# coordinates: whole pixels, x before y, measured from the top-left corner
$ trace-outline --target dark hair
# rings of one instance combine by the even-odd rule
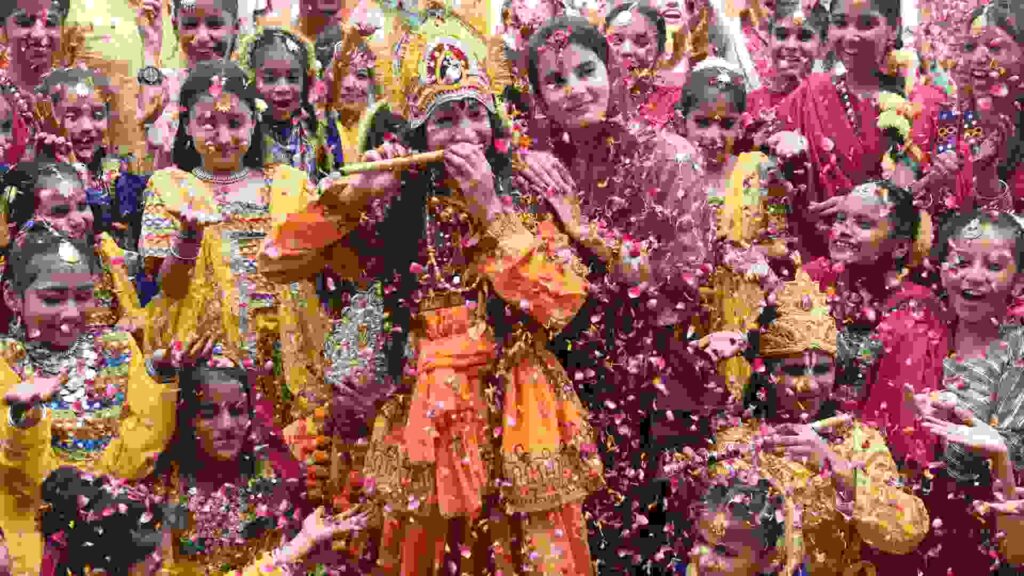
[[[229,13],[232,17],[237,19],[239,10],[238,4],[238,0],[216,0],[220,3],[222,11]],[[171,4],[172,18],[175,18],[181,9],[182,0],[172,0]]]
[[[14,225],[14,232],[21,230],[27,223],[33,219],[37,204],[36,192],[42,179],[49,177],[72,180],[80,186],[84,187],[80,174],[71,164],[55,162],[44,160],[18,163],[3,176],[2,187],[5,192],[10,186],[18,191],[7,203],[5,213],[8,225]]]
[[[870,0],[872,8],[882,14],[890,26],[895,28],[899,28],[901,20],[901,0]],[[831,12],[834,13],[838,1],[832,0],[831,7]]]
[[[579,17],[561,16],[551,20],[531,36],[528,43],[528,75],[534,94],[542,95],[539,74],[539,60],[541,52],[553,35],[559,32],[566,31],[568,44],[574,44],[594,52],[607,68],[608,63],[609,49],[607,40],[603,34],[586,20]]]
[[[316,71],[309,67],[310,58],[317,55],[309,53],[309,47],[304,39],[294,33],[284,29],[271,27],[263,29],[253,38],[248,46],[249,52],[247,56],[254,82],[259,69],[264,60],[268,51],[274,48],[280,48],[298,60],[298,64],[304,72],[301,93],[302,108],[307,112],[309,118],[316,118],[315,111],[310,101],[309,94],[316,76]]]
[[[806,18],[805,23],[818,32],[821,39],[827,38],[829,26],[829,11],[820,3],[815,3]],[[776,22],[791,16],[794,14],[803,10],[802,4],[800,0],[777,0],[770,24],[770,28],[774,30]]]
[[[111,103],[113,96],[113,88],[108,78],[103,74],[93,70],[79,67],[56,69],[45,76],[35,91],[41,96],[49,99],[53,106],[58,106],[61,96],[61,88],[67,89],[83,84],[93,90],[105,100],[107,112],[111,117],[111,128],[116,121],[117,109]],[[87,167],[94,172],[98,171],[102,161],[108,151],[105,143]],[[59,120],[54,116],[53,121],[59,125]]]
[[[950,241],[958,237],[966,227],[976,220],[990,225],[1012,237],[1015,245],[1014,251],[1015,261],[1018,271],[1024,270],[1024,228],[1015,216],[1004,212],[981,210],[976,210],[966,213],[957,213],[944,223],[938,233],[937,240],[933,248],[932,255],[935,262],[940,265],[945,262],[950,250]]]
[[[118,484],[106,476],[92,477],[73,467],[61,467],[50,474],[42,484],[41,493],[44,506],[40,519],[42,532],[50,547],[61,551],[55,574],[83,575],[86,568],[103,569],[115,576],[128,576],[133,565],[143,560],[162,544],[164,515],[163,508],[150,499],[147,490]]]
[[[315,47],[316,57],[320,64],[322,71],[326,72],[334,55],[335,46],[342,41],[343,35],[341,26],[338,24],[332,24],[319,33],[316,38],[314,46]]]
[[[239,383],[247,399],[247,408],[250,419],[254,421],[255,417],[250,374],[243,368],[210,367],[207,361],[201,360],[195,366],[182,371],[180,377],[176,427],[174,435],[158,461],[156,468],[159,474],[169,472],[173,464],[177,464],[180,472],[186,476],[194,476],[198,463],[198,450],[194,428],[194,420],[200,410],[202,386],[214,376]],[[255,447],[251,439],[247,439],[239,459],[240,472],[243,477],[252,477],[255,473]]]
[[[181,114],[173,148],[173,162],[182,170],[189,171],[201,165],[201,158],[186,130],[190,112],[198,99],[208,94],[215,76],[223,80],[222,90],[234,94],[249,105],[255,116],[257,95],[253,84],[237,64],[221,60],[199,62],[181,87],[179,99]],[[243,165],[252,168],[262,168],[264,164],[263,139],[262,123],[257,114],[250,147],[243,160]]]
[[[1008,2],[1000,2],[998,0],[984,6],[979,7],[973,11],[967,21],[968,29],[979,16],[985,14],[989,25],[997,26],[1008,34],[1019,44],[1024,46],[1024,3],[1019,0],[1012,0]],[[999,179],[1011,182],[1017,169],[1024,161],[1024,107],[1018,106],[1016,113],[1016,124],[1014,132],[1008,139],[1007,148],[1007,157],[998,167]],[[1018,95],[1017,104],[1024,103],[1024,97]]]
[[[727,511],[729,515],[753,525],[759,536],[762,544],[761,553],[777,547],[780,539],[785,536],[785,522],[779,518],[784,509],[784,496],[773,492],[771,483],[763,478],[754,486],[737,477],[730,477],[725,484],[720,483],[710,486],[703,499],[704,509],[709,512]]]
[[[725,96],[736,108],[740,115],[746,111],[747,95],[744,78],[733,71],[719,66],[710,66],[691,73],[682,90],[676,108],[683,118],[687,117],[700,104],[710,101],[720,95]],[[729,81],[725,83],[715,81],[724,74],[729,76]]]
[[[68,243],[76,249],[91,273],[99,273],[100,267],[93,249],[83,241],[68,239],[47,226],[39,224],[28,224],[13,244],[8,256],[8,261],[3,273],[4,281],[9,282],[17,293],[22,294],[46,270],[35,262],[39,258],[58,254],[62,244]]]
[[[657,55],[661,56],[664,51],[667,37],[665,20],[656,9],[651,6],[637,2],[624,2],[613,7],[607,14],[605,20],[605,30],[607,31],[612,25],[615,18],[620,14],[627,11],[642,14],[655,27],[657,39]]]
[[[890,222],[893,227],[893,237],[907,239],[912,241],[916,240],[919,231],[921,219],[920,212],[914,205],[913,194],[908,190],[900,187],[887,180],[873,180],[854,187],[856,189],[863,186],[874,185],[887,190],[887,202],[892,208],[889,218]]]
[[[988,21],[988,25],[994,25],[1002,29],[1008,34],[1019,44],[1024,44],[1024,6],[1016,0],[1004,3],[995,0],[987,4],[980,6],[972,11],[967,21],[968,30],[976,19],[984,14]]]
[[[424,235],[426,227],[424,207],[432,194],[446,194],[438,188],[443,180],[443,166],[431,165],[418,173],[405,172],[402,177],[401,194],[393,200],[376,231],[375,239],[388,238],[387,243],[369,248],[364,252],[378,252],[383,264],[381,277],[387,281],[394,279],[395,290],[384,290],[384,304],[386,316],[392,325],[402,330],[392,330],[385,343],[385,356],[388,376],[397,382],[402,380],[407,338],[412,319],[408,302],[418,283],[417,277],[409,271],[411,263],[417,260],[419,241]],[[497,151],[493,144],[485,153],[495,178],[495,189],[498,194],[508,194],[511,188],[512,166],[510,157]],[[426,122],[415,129],[409,129],[406,122],[397,136],[408,147],[415,150],[427,150],[426,126]],[[374,116],[374,125],[386,129],[398,118],[383,106]],[[496,114],[488,113],[493,133],[492,142],[504,136],[505,126]],[[381,131],[368,135],[370,146],[385,139]],[[356,244],[357,252],[364,253],[360,244]]]
[[[3,0],[0,4],[0,25],[5,24],[6,19],[14,13],[18,8],[18,0]],[[70,0],[51,0],[50,6],[56,5],[60,11],[61,17],[60,16],[61,25],[63,25],[68,15],[70,7]]]

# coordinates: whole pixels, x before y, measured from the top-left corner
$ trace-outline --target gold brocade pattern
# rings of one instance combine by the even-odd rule
[[[923,502],[899,486],[899,474],[883,438],[876,430],[854,421],[833,428],[827,441],[836,454],[856,467],[851,482],[856,491],[851,502],[842,502],[832,476],[772,452],[755,448],[762,422],[756,421],[720,432],[715,445],[717,450],[734,450],[743,455],[743,460],[729,460],[735,466],[748,467],[756,465],[762,474],[781,485],[797,507],[798,523],[802,525],[809,574],[837,575],[860,562],[860,545],[865,544],[888,554],[907,554],[915,549],[929,531],[929,517]],[[848,510],[852,513],[845,517],[842,510]]]
[[[168,255],[179,225],[177,214],[188,205],[220,214],[223,221],[207,228],[198,258],[194,264],[187,295],[176,302],[161,296],[150,303],[146,344],[151,351],[176,340],[184,342],[194,335],[217,331],[229,355],[251,360],[255,368],[265,370],[273,362],[274,372],[260,377],[261,391],[277,410],[276,423],[282,427],[322,404],[328,395],[322,375],[321,354],[328,321],[321,310],[314,286],[308,280],[284,285],[271,284],[258,270],[257,263],[263,240],[274,223],[303,208],[315,195],[315,190],[300,170],[278,164],[265,170],[267,205],[222,204],[214,198],[212,188],[191,175],[175,168],[158,171],[150,181],[140,250],[150,266]]]

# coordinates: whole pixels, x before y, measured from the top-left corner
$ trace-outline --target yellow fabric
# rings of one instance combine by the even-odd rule
[[[39,490],[42,482],[53,470],[66,465],[73,465],[92,473],[107,474],[126,479],[139,479],[150,474],[156,457],[164,448],[174,431],[177,386],[157,383],[148,375],[143,357],[130,335],[119,333],[123,338],[129,357],[125,379],[126,398],[117,436],[94,460],[65,461],[51,448],[52,421],[49,415],[32,428],[20,429],[10,426],[5,412],[0,421],[0,473],[4,480],[0,488],[0,526],[7,540],[14,574],[37,574],[42,560],[42,536],[36,523],[36,517],[40,503]],[[5,345],[0,350],[0,396],[22,381],[10,365],[24,350],[18,345]]]
[[[774,187],[770,188],[762,181],[762,169],[770,159],[764,153],[753,152],[740,155],[728,177],[726,188],[718,214],[718,236],[726,245],[726,250],[743,250],[755,245],[768,255],[777,257],[785,254],[785,243],[767,235],[766,231],[773,227],[781,233],[785,231],[785,216],[770,215],[766,208],[771,201],[785,195],[785,191]],[[761,312],[765,295],[758,280],[748,277],[722,263],[715,272],[705,293],[705,308],[708,312],[708,332],[731,331],[746,332],[754,325]],[[718,370],[725,379],[727,389],[733,397],[740,398],[752,372],[749,362],[744,357],[733,357],[719,363]]]
[[[753,421],[748,424],[721,432],[715,443],[715,450],[734,450],[743,455],[742,460],[729,460],[733,466],[748,468],[753,466],[751,457],[756,451],[758,471],[782,486],[793,500],[803,523],[802,529],[809,573],[828,576],[842,574],[849,568],[860,563],[861,542],[888,554],[906,554],[912,552],[929,532],[929,516],[923,502],[898,486],[899,473],[881,433],[855,420],[832,430],[830,447],[837,455],[850,463],[857,470],[850,482],[856,488],[851,519],[842,516],[838,503],[836,486],[831,477],[801,463],[787,459],[771,451],[755,448],[755,442],[760,432],[761,421]]]
[[[136,20],[136,9],[131,0],[84,0],[71,2],[66,24],[67,28],[77,30],[81,37],[81,46],[77,51],[75,63],[80,63],[107,76],[117,96],[113,104],[110,132],[117,135],[118,153],[124,155],[132,153],[138,158],[144,158],[146,151],[143,135],[135,118],[139,88],[137,74],[143,63],[143,47]],[[181,57],[169,12],[165,10],[162,16],[163,31],[162,52],[162,64],[166,67],[181,67]]]
[[[108,233],[104,232],[97,237],[96,246],[96,252],[101,264],[103,272],[100,282],[101,286],[110,290],[114,293],[114,301],[116,305],[108,310],[98,310],[90,316],[89,325],[96,326],[111,327],[121,320],[128,320],[139,326],[143,325],[145,316],[136,290],[126,268],[124,256],[125,252]]]
[[[217,331],[228,355],[239,358],[251,357],[242,350],[253,350],[258,369],[273,359],[275,346],[280,345],[282,374],[262,382],[262,391],[278,410],[276,423],[282,427],[321,404],[326,397],[321,365],[321,354],[328,324],[311,281],[301,281],[287,285],[274,285],[255,269],[235,270],[239,259],[254,262],[262,246],[262,238],[274,224],[302,208],[315,197],[316,191],[303,172],[289,166],[275,165],[266,169],[269,186],[269,217],[226,215],[224,222],[207,227],[198,259],[193,266],[187,296],[175,302],[164,296],[154,299],[148,308],[147,349],[166,347],[172,341],[184,342],[202,332]],[[162,256],[166,256],[180,223],[177,216],[187,205],[216,214],[221,211],[210,187],[190,174],[174,167],[156,172],[149,182],[144,226],[140,248],[150,269],[155,270]],[[268,309],[252,299],[243,305],[244,294],[269,295],[274,300]],[[292,407],[282,395],[282,383],[296,400]],[[243,236],[246,240],[231,240]]]

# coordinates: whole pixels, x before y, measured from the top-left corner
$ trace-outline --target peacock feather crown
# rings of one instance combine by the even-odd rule
[[[437,106],[450,101],[471,98],[478,100],[492,113],[499,113],[496,99],[512,81],[500,39],[487,37],[443,2],[431,1],[428,5],[422,22],[414,25],[404,23],[405,32],[392,50],[391,58],[378,58],[376,71],[391,111],[405,118],[413,129],[422,125]]]

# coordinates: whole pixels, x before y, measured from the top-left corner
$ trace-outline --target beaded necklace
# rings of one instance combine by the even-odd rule
[[[309,143],[303,122],[297,121],[290,126],[286,126],[279,132],[278,128],[271,128],[268,135],[270,157],[273,161],[285,163],[293,167],[301,169],[307,172],[311,178],[316,176],[314,168],[312,147]],[[280,133],[284,137],[279,137]]]
[[[853,127],[858,135],[862,133],[860,118],[855,109],[851,93],[847,84],[845,75],[833,75],[833,82],[834,84],[850,125]]]

